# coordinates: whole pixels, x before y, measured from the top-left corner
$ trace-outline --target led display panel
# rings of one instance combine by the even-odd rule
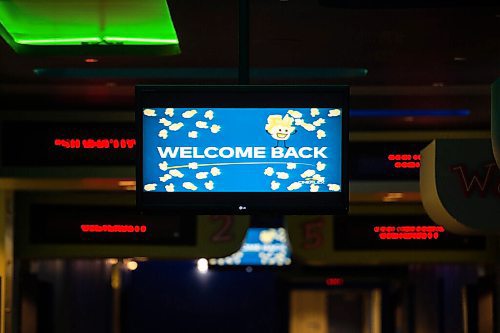
[[[263,212],[307,214],[312,213],[338,213],[347,211],[348,188],[346,164],[347,158],[348,87],[327,86],[141,86],[136,89],[139,158],[137,167],[138,195],[138,205],[144,209],[167,209],[179,211],[189,210],[198,213],[248,213]]]
[[[286,266],[291,264],[291,254],[287,234],[285,228],[249,228],[247,232],[241,249],[230,256],[223,258],[213,258],[209,259],[209,265],[226,266]]]

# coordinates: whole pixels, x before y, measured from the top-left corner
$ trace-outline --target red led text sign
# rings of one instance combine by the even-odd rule
[[[85,233],[144,233],[147,231],[147,227],[144,225],[94,225],[84,224],[80,226],[81,231]]]
[[[374,226],[374,232],[377,233],[380,240],[437,240],[441,234],[445,231],[444,227],[440,226]]]
[[[388,154],[387,159],[393,163],[394,168],[401,169],[415,169],[420,168],[420,154]]]
[[[344,279],[342,278],[335,278],[331,277],[333,278],[328,278],[325,280],[325,284],[328,286],[342,286],[344,283]]]
[[[130,149],[128,150],[135,148],[136,144],[136,140],[128,138],[95,139],[91,138],[83,139],[78,138],[60,139],[54,139],[54,146],[59,147],[66,149]]]

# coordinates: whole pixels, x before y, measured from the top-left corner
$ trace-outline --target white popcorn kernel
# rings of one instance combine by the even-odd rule
[[[289,114],[294,118],[302,118],[302,113],[299,112],[294,110],[289,110],[288,113]]]
[[[212,125],[210,128],[211,132],[215,134],[219,132],[221,128],[222,127],[216,124]]]
[[[290,191],[291,191],[299,189],[302,185],[302,184],[298,182],[295,182],[293,183],[286,188]]]
[[[149,192],[150,191],[155,191],[156,189],[157,184],[151,183],[153,184],[148,184],[144,185],[144,190]]]
[[[202,180],[200,179],[205,179],[207,178],[209,173],[207,172],[199,172],[196,174],[196,178]]]
[[[165,175],[159,178],[161,182],[165,182],[173,178],[172,177],[170,174],[165,174]]]
[[[311,177],[316,173],[315,170],[310,169],[308,170],[307,170],[301,174],[302,179],[303,178],[306,178]]]
[[[175,123],[169,126],[169,130],[173,131],[177,131],[185,125],[181,122],[178,123]]]
[[[212,167],[210,172],[212,175],[213,176],[217,176],[221,175],[221,173],[220,169],[216,167]]]
[[[165,115],[172,117],[174,116],[174,108],[166,108],[165,113]]]
[[[318,127],[326,123],[325,119],[321,118],[317,119],[317,120],[313,122],[313,125]]]
[[[184,174],[178,170],[177,169],[173,169],[169,171],[169,174],[174,177],[181,178],[185,177],[184,176]]]
[[[269,167],[264,170],[264,174],[267,176],[272,176],[274,173],[274,169],[271,167]]]
[[[289,174],[285,172],[276,172],[277,177],[280,179],[287,179],[289,178]]]
[[[208,125],[207,122],[203,121],[197,121],[195,124],[197,128],[204,129],[208,129]]]
[[[341,110],[337,109],[331,109],[333,110],[329,110],[328,117],[335,117],[340,116],[341,112]]]
[[[168,169],[168,163],[164,161],[158,164],[158,165],[160,169],[160,170],[165,171]]]
[[[214,183],[211,179],[210,181],[204,183],[206,189],[210,191],[212,191],[214,188]]]
[[[186,189],[193,191],[196,191],[197,189],[197,185],[196,187],[193,183],[189,182],[184,182],[182,186]]]
[[[168,127],[169,126],[173,123],[165,118],[161,118],[159,121],[159,123],[163,124],[163,125]]]
[[[204,115],[204,117],[210,120],[213,120],[214,116],[214,112],[211,110],[207,110]]]
[[[168,135],[168,131],[166,129],[162,129],[158,134],[158,138],[159,137],[163,139],[167,139]]]
[[[272,190],[276,190],[279,189],[280,185],[280,183],[273,180],[271,183],[271,188]]]
[[[197,112],[196,110],[188,110],[190,111],[186,111],[182,113],[182,117],[187,119],[191,118],[198,113]]]
[[[330,191],[334,191],[336,192],[340,191],[340,186],[337,184],[328,184],[328,187]]]
[[[144,115],[150,117],[155,117],[156,115],[156,110],[152,109],[144,109],[143,112]]]

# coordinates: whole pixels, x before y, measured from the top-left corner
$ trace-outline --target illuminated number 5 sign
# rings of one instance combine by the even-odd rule
[[[304,249],[314,249],[321,248],[324,243],[324,227],[325,223],[324,219],[320,217],[316,219],[308,221],[303,224],[303,235],[304,239],[303,246]]]

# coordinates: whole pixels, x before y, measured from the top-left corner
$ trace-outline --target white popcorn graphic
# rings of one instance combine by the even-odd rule
[[[222,127],[216,124],[213,124],[210,128],[211,132],[215,134],[219,132],[221,128]]]
[[[313,177],[313,181],[314,180],[320,183],[324,183],[325,179],[325,177],[324,177],[319,174],[315,174]]]
[[[334,191],[336,192],[340,191],[340,186],[337,184],[328,184],[328,188],[330,191]]]
[[[202,180],[200,179],[205,179],[207,178],[209,173],[207,172],[199,172],[196,174],[196,178]]]
[[[144,190],[149,192],[150,191],[155,191],[156,189],[157,184],[153,183],[152,184],[148,184],[144,185]]]
[[[178,123],[175,123],[169,126],[169,130],[173,131],[177,131],[185,125],[181,122]]]
[[[311,108],[310,111],[311,116],[314,117],[318,116],[320,113],[319,109],[317,108]]]
[[[316,173],[315,170],[310,169],[308,170],[307,170],[301,174],[302,179],[303,178],[306,178],[311,177]]]
[[[169,174],[174,177],[181,178],[185,177],[184,176],[184,174],[178,170],[177,169],[173,169],[169,171]]]
[[[315,130],[316,128],[313,124],[305,123],[305,122],[300,125],[305,129],[305,130],[310,131],[310,132]]]
[[[196,110],[188,110],[190,111],[186,111],[182,113],[182,117],[187,119],[191,118],[198,113],[197,112]]]
[[[317,133],[317,137],[318,139],[322,139],[322,138],[326,137],[326,132],[323,130],[318,130]]]
[[[295,119],[295,125],[302,126],[304,124],[304,120],[302,119]]]
[[[163,139],[167,139],[168,135],[168,131],[165,129],[163,129],[159,132],[158,136]]]
[[[168,127],[169,126],[173,123],[165,118],[161,118],[159,121],[159,123],[163,124],[163,125]]]
[[[156,115],[156,111],[153,109],[144,109],[143,112],[144,115],[150,117],[155,117]]]
[[[276,174],[279,180],[280,179],[287,179],[289,178],[289,174],[285,172],[276,172]]]
[[[295,182],[293,183],[286,188],[290,191],[293,191],[299,189],[302,185],[302,184],[298,182]]]
[[[302,118],[302,113],[299,112],[294,110],[289,110],[288,113],[289,114],[294,118]]]
[[[174,115],[174,108],[166,108],[165,112],[165,116],[166,115],[170,117],[173,117]]]
[[[326,166],[326,164],[319,161],[318,161],[316,165],[318,171],[321,171],[325,170]]]
[[[272,190],[276,190],[279,189],[280,185],[280,183],[273,180],[271,183],[271,188]]]
[[[288,162],[287,165],[287,169],[291,170],[296,169],[296,165],[297,167],[296,163]]]
[[[204,183],[206,189],[210,191],[214,189],[214,183],[211,179],[210,181]]]
[[[188,137],[190,138],[194,138],[194,139],[198,138],[198,132],[196,131],[191,131],[189,132],[188,133]]]
[[[174,192],[175,188],[174,184],[172,183],[170,184],[165,186],[165,190],[168,192]]]
[[[197,189],[197,185],[196,187],[193,183],[189,182],[184,182],[182,186],[186,189],[193,191],[196,191]]]
[[[188,168],[193,170],[198,169],[198,163],[196,162],[191,162],[188,164]]]
[[[160,169],[160,170],[165,171],[168,169],[168,163],[164,161],[158,164],[158,165]]]
[[[172,177],[170,174],[165,174],[165,175],[159,178],[161,182],[165,182],[173,178]]]
[[[335,117],[340,116],[341,112],[341,110],[337,109],[331,109],[333,110],[329,110],[328,117]]]
[[[318,127],[326,123],[325,119],[321,118],[317,119],[317,120],[313,122],[313,125]]]
[[[212,167],[210,172],[212,175],[213,176],[217,176],[221,175],[221,173],[220,169],[216,167]]]
[[[204,117],[210,120],[213,120],[214,116],[214,112],[211,110],[207,110],[204,115]]]
[[[319,186],[314,184],[311,184],[310,188],[310,192],[318,192],[319,188]]]
[[[269,167],[264,170],[264,174],[267,176],[272,176],[274,173],[274,169],[271,167]]]
[[[204,129],[208,129],[208,125],[207,122],[203,121],[197,121],[195,124],[197,128]]]

